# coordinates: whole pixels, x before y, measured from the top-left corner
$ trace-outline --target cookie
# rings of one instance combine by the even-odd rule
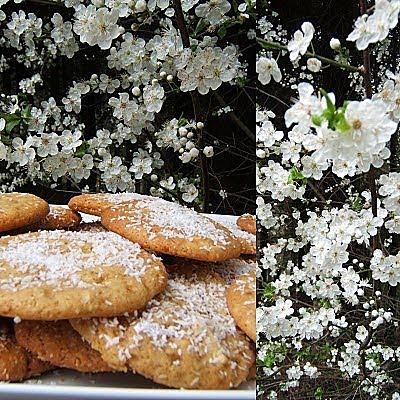
[[[45,218],[49,211],[49,207],[48,203],[35,195],[24,193],[0,193],[0,232],[3,232],[24,227],[40,221]]]
[[[6,233],[11,235],[20,234],[30,232],[34,232],[40,230],[70,230],[76,228],[80,225],[81,220],[81,216],[77,213],[70,209],[62,206],[50,205],[50,211],[48,215],[42,220],[32,225],[8,232]]]
[[[243,230],[238,227],[237,223],[221,216],[213,215],[212,219],[216,221],[230,231],[231,235],[237,240],[238,240],[241,246],[241,254],[255,255],[257,251],[256,240],[256,235]]]
[[[140,194],[136,193],[120,193],[116,194],[108,193],[99,193],[95,194],[84,194],[73,197],[69,202],[68,205],[72,210],[89,214],[97,216],[101,216],[102,212],[107,208],[111,206],[126,202],[145,200],[149,201],[157,198],[150,196]]]
[[[80,224],[81,220],[80,214],[68,208],[62,206],[54,205],[50,205],[50,212],[43,220],[36,224],[37,230],[58,230],[63,229],[67,230],[75,228]]]
[[[255,235],[257,230],[256,223],[256,218],[253,216],[249,214],[244,214],[237,219],[237,224],[239,228],[247,232],[251,233]]]
[[[257,267],[256,263],[252,261],[247,261],[240,258],[228,260],[223,262],[214,263],[197,261],[174,257],[164,257],[163,262],[168,272],[175,272],[184,273],[194,267],[197,269],[203,269],[206,271],[211,271],[218,274],[224,281],[227,286],[230,286],[238,276],[250,273],[255,272]]]
[[[32,355],[22,347],[18,345],[12,332],[8,327],[4,329],[4,320],[0,320],[0,381],[19,381],[36,376],[55,368],[51,364],[42,361]]]
[[[238,277],[227,290],[226,294],[229,311],[239,327],[255,342],[256,340],[256,277],[255,272],[253,273],[245,274]]]
[[[121,235],[132,241],[140,244],[143,248],[160,253],[197,260],[216,262],[238,257],[241,251],[240,243],[230,234],[228,230],[214,221],[190,209],[177,204],[159,199],[155,201],[142,201],[131,203],[124,203],[106,209],[102,215],[101,222],[106,228]]]
[[[111,232],[75,232],[58,230],[56,231],[43,231],[0,238],[0,315],[32,320],[54,320],[81,317],[121,315],[126,312],[131,312],[145,306],[149,300],[162,291],[166,285],[167,276],[164,266],[158,258],[144,251],[139,246]]]
[[[246,379],[255,359],[254,345],[238,328],[227,310],[224,281],[215,273],[200,270],[183,274],[177,273],[171,274],[166,291],[151,301],[143,311],[125,318],[77,320],[71,320],[72,326],[100,352],[105,360],[112,365],[128,368],[160,384],[178,388],[197,389],[225,389],[237,386]]]
[[[99,353],[92,349],[90,345],[75,331],[67,320],[53,321],[32,321],[24,320],[14,326],[17,343],[40,359],[59,367],[72,369],[83,372],[109,372],[114,370],[106,364]]]

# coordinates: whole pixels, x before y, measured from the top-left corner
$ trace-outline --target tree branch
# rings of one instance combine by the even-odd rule
[[[256,140],[255,134],[239,119],[233,111],[232,111],[228,113],[228,114],[231,119],[251,140],[255,142]],[[219,103],[222,107],[226,107],[227,105],[222,97],[216,92],[214,92],[215,97]]]
[[[363,51],[363,64],[364,86],[366,98],[371,98],[373,93],[371,79],[372,81],[371,74],[372,76],[371,67],[371,61],[370,52],[368,48]],[[377,215],[377,204],[378,200],[377,196],[376,179],[376,170],[372,166],[368,174],[368,183],[371,194],[371,205],[373,216],[376,217]],[[379,243],[379,230],[378,234],[373,237],[371,242],[372,246],[372,251],[377,250]],[[366,0],[359,0],[359,5],[361,14],[367,13],[367,4]]]
[[[303,55],[307,58],[316,58],[323,62],[332,66],[347,70],[353,72],[363,72],[363,68],[357,67],[347,64],[341,63],[335,60],[310,52],[307,52]],[[283,50],[288,51],[287,46],[275,42],[271,42],[261,38],[257,38],[257,40],[260,44],[268,49],[273,50]]]
[[[204,212],[208,212],[210,199],[210,188],[209,179],[208,162],[206,157],[202,151],[200,153],[200,166],[202,171],[203,211]],[[175,18],[182,40],[183,46],[186,48],[190,48],[190,36],[186,25],[182,8],[181,0],[173,0],[175,12]],[[198,94],[195,90],[191,95],[193,107],[194,117],[196,121],[204,121],[204,116],[202,112]],[[201,151],[205,145],[204,134],[202,129],[198,129],[198,145]]]

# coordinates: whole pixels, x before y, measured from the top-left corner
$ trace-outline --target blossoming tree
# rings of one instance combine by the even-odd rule
[[[254,1],[200,0],[25,0],[0,0],[0,184],[2,190],[14,190],[27,183],[65,191],[140,191],[208,209],[212,192],[220,193],[221,202],[231,193],[213,169],[212,157],[234,153],[247,167],[252,156],[250,149],[254,144],[254,133],[241,118],[241,111],[235,107],[252,92],[247,65],[250,39],[254,37]],[[216,129],[222,128],[212,122],[212,118],[229,121],[233,141],[225,140]],[[233,195],[248,201],[251,188]],[[231,146],[239,140],[244,146]],[[242,114],[251,113],[251,106]]]
[[[273,7],[274,2],[266,2],[258,26],[257,40],[259,45],[257,68],[260,90],[257,115],[258,197],[258,218],[262,236],[259,267],[259,307],[257,311],[258,335],[259,395],[267,399],[351,399],[400,399],[400,331],[398,326],[400,315],[399,291],[400,283],[400,180],[398,154],[398,128],[400,117],[399,32],[396,28],[400,9],[400,0],[359,0],[359,13],[352,30],[339,39],[332,36],[328,46],[321,40],[323,27],[303,19],[294,32],[288,31]],[[338,94],[318,84],[332,70],[348,75],[349,87]],[[279,84],[295,98],[291,105],[277,95]],[[285,109],[283,119],[273,108]]]

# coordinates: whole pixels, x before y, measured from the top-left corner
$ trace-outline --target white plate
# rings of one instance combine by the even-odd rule
[[[246,382],[233,390],[208,391],[202,390],[177,390],[167,388],[136,374],[113,373],[85,374],[70,370],[62,369],[42,375],[39,379],[26,381],[22,383],[6,383],[0,384],[0,400],[48,400],[52,399],[59,400],[86,400],[203,400],[255,400],[255,381]],[[85,222],[94,222],[100,219],[83,213],[81,219]],[[234,220],[238,217],[232,216],[210,215],[212,217]]]

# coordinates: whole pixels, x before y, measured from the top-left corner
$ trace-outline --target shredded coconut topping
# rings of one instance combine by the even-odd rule
[[[213,342],[217,342],[222,351],[218,356],[214,354],[208,362],[212,363],[225,362],[232,346],[224,342],[227,338],[238,333],[235,322],[228,312],[225,296],[226,284],[215,280],[211,274],[208,280],[201,279],[195,274],[189,277],[184,275],[174,274],[169,279],[167,289],[158,298],[151,300],[146,308],[139,317],[130,319],[130,325],[128,329],[120,329],[120,334],[128,338],[124,341],[126,348],[120,348],[119,352],[125,360],[127,354],[136,348],[140,348],[141,343],[144,338],[149,338],[154,346],[158,348],[171,348],[179,354],[183,354],[178,344],[180,339],[186,339],[190,343],[188,350],[193,353],[204,354],[210,351]],[[245,345],[247,339],[238,337],[234,340],[238,347]],[[118,341],[113,338],[108,338],[107,345],[111,346]],[[108,320],[114,328],[117,321]]]
[[[115,194],[111,193],[106,193],[102,194],[98,194],[102,197],[102,199],[109,201],[111,203],[115,204],[119,204],[124,202],[128,202],[134,200],[149,200],[158,199],[158,198],[151,196],[141,194],[137,193],[119,193]]]
[[[175,203],[158,199],[155,201],[147,202],[143,202],[132,204],[127,203],[123,205],[123,212],[119,215],[113,218],[112,221],[126,220],[126,227],[140,227],[145,228],[151,240],[160,235],[166,238],[173,238],[177,237],[186,239],[192,241],[197,237],[210,240],[217,246],[228,246],[231,242],[232,238],[228,231],[220,227],[212,220],[188,208]],[[112,208],[119,211],[119,206]]]
[[[100,280],[96,283],[88,278],[84,278],[84,271],[94,269],[100,279],[105,267],[122,268],[124,274],[140,279],[151,261],[150,255],[147,260],[140,255],[141,247],[111,232],[100,232],[96,233],[84,232],[71,232],[59,230],[60,231],[44,231],[11,237],[0,238],[0,289],[15,291],[32,287],[51,286],[56,290],[73,287],[84,288],[95,286],[101,286]]]
[[[242,295],[245,295],[245,299],[246,298],[251,295],[252,297],[249,301],[248,299],[243,302],[244,305],[250,305],[255,307],[256,299],[256,276],[254,272],[253,273],[249,273],[241,276],[235,281],[233,285],[234,291]]]
[[[243,230],[239,228],[236,222],[227,219],[220,216],[216,217],[212,218],[218,222],[218,223],[222,225],[231,232],[233,236],[237,237],[250,242],[254,242],[255,244],[256,239],[256,235],[253,234]]]

